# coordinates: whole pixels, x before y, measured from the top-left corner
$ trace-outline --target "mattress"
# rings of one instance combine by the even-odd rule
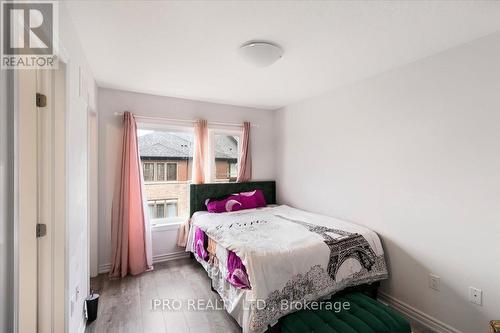
[[[203,266],[212,280],[213,287],[220,294],[226,309],[242,327],[244,333],[264,332],[270,325],[274,325],[281,317],[297,310],[297,305],[331,296],[335,292],[349,287],[381,280],[388,277],[384,254],[379,237],[375,232],[353,223],[281,205],[277,206],[225,213],[197,212],[193,214],[187,248]],[[236,287],[228,277],[228,257],[232,253],[238,256],[245,268],[248,280],[249,288]],[[209,254],[201,256],[196,253],[195,232],[206,234],[206,249],[210,238],[211,252],[215,246],[216,260],[210,260]]]

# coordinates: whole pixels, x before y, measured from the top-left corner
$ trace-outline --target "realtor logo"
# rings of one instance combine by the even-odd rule
[[[18,69],[43,68],[56,69],[57,65],[55,47],[56,46],[55,39],[58,26],[58,1],[1,1],[1,14],[2,22],[1,27],[2,45],[2,54],[1,65],[2,69]]]

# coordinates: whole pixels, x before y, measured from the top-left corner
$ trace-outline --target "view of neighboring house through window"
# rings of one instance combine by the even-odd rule
[[[216,182],[235,182],[237,178],[238,172],[239,144],[239,136],[235,135],[221,134],[215,133],[213,137],[214,139],[215,179]]]
[[[149,215],[151,219],[160,219],[173,218],[178,217],[178,200],[176,199],[174,200],[160,200],[148,201]]]
[[[160,163],[156,163],[157,167],[157,180],[160,181],[164,181],[165,179],[165,163],[161,162]]]
[[[176,181],[177,179],[177,163],[167,163],[167,181]]]
[[[189,185],[191,181],[193,157],[194,139],[193,128],[188,128],[184,131],[160,130],[139,127],[138,134],[139,151],[144,179],[145,194],[148,207],[148,213],[153,224],[159,224],[177,222],[181,222],[189,216]],[[239,146],[240,137],[236,133],[218,132],[212,132],[212,138],[213,146],[210,158],[213,162],[212,181],[221,182],[236,182],[238,172]]]
[[[238,175],[238,163],[230,163],[229,166],[229,178],[232,179],[236,179]]]
[[[189,185],[191,180],[194,138],[193,132],[188,129],[184,131],[152,130],[140,128],[138,132],[139,151],[143,172],[145,192],[149,216],[153,224],[180,222],[189,216]]]
[[[144,180],[147,181],[153,181],[154,179],[154,163],[152,163],[146,162],[148,163],[143,163],[143,170]]]

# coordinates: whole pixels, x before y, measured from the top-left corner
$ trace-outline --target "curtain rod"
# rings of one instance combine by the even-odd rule
[[[164,121],[181,122],[193,124],[196,123],[196,120],[183,119],[175,118],[160,117],[144,116],[131,113],[133,114],[135,118],[141,119],[160,120]],[[243,127],[242,123],[217,122],[213,122],[209,121],[208,124],[211,125],[227,126],[236,127]],[[125,114],[122,112],[115,112],[114,115],[117,116],[122,116]],[[258,128],[259,126],[255,124],[251,124],[251,127]]]

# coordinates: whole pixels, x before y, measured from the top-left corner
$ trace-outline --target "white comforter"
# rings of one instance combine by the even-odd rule
[[[188,250],[191,250],[194,228],[200,228],[220,246],[236,253],[241,259],[247,270],[251,290],[221,294],[225,302],[232,303],[236,300],[228,299],[237,295],[239,302],[244,292],[244,302],[249,303],[238,307],[244,314],[232,314],[238,321],[245,332],[255,332],[264,331],[269,324],[273,324],[281,317],[294,309],[284,309],[279,305],[283,300],[294,301],[312,301],[331,294],[346,287],[376,281],[388,277],[381,243],[376,233],[361,226],[329,217],[303,211],[284,205],[258,209],[216,214],[201,212],[193,214]]]

